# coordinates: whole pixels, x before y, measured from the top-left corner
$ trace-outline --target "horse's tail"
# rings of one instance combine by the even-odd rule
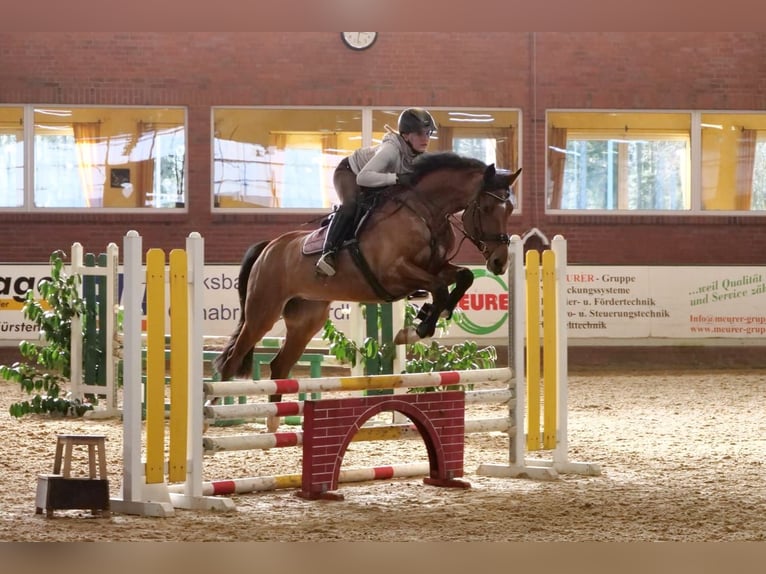
[[[248,279],[253,266],[269,241],[262,241],[252,245],[246,250],[241,263],[238,278],[238,291],[240,306],[239,320],[235,329],[220,354],[214,361],[214,367],[218,373],[222,373],[225,365],[245,322],[245,303],[247,295]],[[236,377],[248,377],[252,375],[253,355],[255,349],[251,349],[243,358],[241,363],[233,372]]]
[[[238,290],[240,305],[240,310],[244,312],[244,307],[247,294],[248,279],[253,266],[269,241],[262,241],[250,246],[245,253],[242,260],[238,277]],[[240,323],[244,321],[244,314],[240,313]]]

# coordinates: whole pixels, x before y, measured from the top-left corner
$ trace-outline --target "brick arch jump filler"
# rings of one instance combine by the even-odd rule
[[[302,487],[298,495],[308,499],[343,499],[342,495],[336,493],[343,457],[350,442],[365,422],[380,412],[397,411],[411,419],[425,443],[429,458],[430,475],[424,479],[425,483],[437,486],[468,487],[468,483],[456,479],[463,476],[464,430],[465,399],[463,391],[443,391],[439,392],[358,397],[306,401],[304,405]]]

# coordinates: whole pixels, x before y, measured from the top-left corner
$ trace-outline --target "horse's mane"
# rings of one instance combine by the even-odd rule
[[[432,172],[446,169],[457,170],[474,170],[479,169],[483,170],[487,167],[485,163],[477,159],[461,155],[451,152],[433,152],[429,153],[424,153],[417,157],[413,163],[413,183],[417,183],[425,176]]]

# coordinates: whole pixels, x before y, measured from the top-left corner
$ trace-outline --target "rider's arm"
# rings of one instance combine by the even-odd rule
[[[394,145],[388,145],[385,143],[380,145],[371,159],[363,167],[357,175],[356,181],[359,186],[364,187],[384,187],[396,184],[396,170],[399,164],[399,152]]]

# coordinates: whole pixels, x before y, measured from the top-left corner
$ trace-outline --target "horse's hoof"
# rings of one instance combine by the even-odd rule
[[[414,328],[410,327],[408,328],[399,330],[394,339],[394,344],[399,345],[408,344],[414,342],[419,339],[419,338]]]
[[[266,426],[269,433],[275,433],[278,429],[280,425],[280,417],[272,416],[268,416],[266,422]]]

